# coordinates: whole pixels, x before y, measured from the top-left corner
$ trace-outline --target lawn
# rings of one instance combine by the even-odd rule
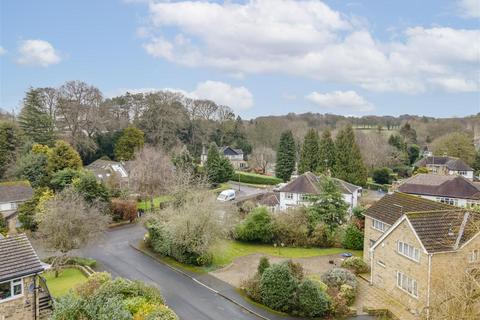
[[[73,268],[69,268],[62,270],[57,278],[55,278],[55,272],[48,272],[44,274],[44,276],[47,282],[47,285],[51,294],[55,298],[61,297],[66,294],[72,289],[76,286],[80,284],[86,282],[87,278],[82,272],[77,269]]]
[[[155,197],[154,200],[154,208],[159,208],[161,203],[164,203],[169,201],[173,198],[171,196],[165,195],[163,196]],[[151,206],[150,200],[138,202],[137,207],[138,209],[149,210]]]
[[[272,245],[245,243],[233,240],[223,240],[212,248],[213,254],[213,265],[206,267],[201,267],[184,264],[177,261],[169,257],[161,256],[155,253],[149,248],[146,247],[142,241],[140,245],[140,249],[147,251],[169,265],[188,271],[202,273],[213,271],[221,268],[230,264],[237,258],[251,254],[259,253],[269,255],[290,258],[305,258],[319,256],[334,255],[346,252],[350,252],[356,256],[362,257],[362,251],[356,250],[348,250],[341,248],[280,248],[276,248]]]

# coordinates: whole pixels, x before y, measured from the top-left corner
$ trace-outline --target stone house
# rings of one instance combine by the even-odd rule
[[[316,195],[320,194],[320,185],[322,177],[317,176],[310,172],[306,172],[288,183],[279,189],[279,209],[284,210],[301,206],[306,206],[311,205],[307,198],[311,195]],[[358,198],[360,197],[362,188],[339,179],[332,178],[337,185],[343,197],[344,201],[348,204],[350,209],[354,208],[358,202]]]
[[[236,149],[229,146],[219,147],[219,153],[228,159],[236,170],[244,169],[248,167],[248,165],[244,158],[244,153],[242,149]],[[206,162],[208,157],[208,150],[204,147],[203,146],[201,157],[201,165],[205,165]]]
[[[45,270],[45,266],[39,259],[28,239],[24,234],[20,234],[0,239],[0,320],[26,320],[46,318],[47,313],[51,308],[51,299],[45,283],[39,275]]]
[[[13,182],[8,182],[0,183],[0,213],[8,224],[11,231],[15,230],[15,227],[17,223],[17,218],[16,220],[19,205],[28,200],[33,196],[33,190],[29,183],[24,181],[15,181]]]
[[[407,307],[410,312],[415,315],[430,318],[430,312],[445,302],[443,298],[444,293],[449,286],[459,286],[466,273],[472,276],[479,276],[480,268],[480,214],[463,209],[457,208],[446,210],[425,210],[420,206],[416,211],[402,213],[400,218],[389,228],[382,235],[369,250],[371,271],[370,280],[371,285],[384,290],[389,295]],[[390,209],[385,207],[386,213]]]
[[[417,174],[401,183],[397,188],[398,191],[414,195],[420,196],[423,198],[461,207],[471,207],[480,205],[480,186],[462,176],[451,175]]]
[[[364,260],[369,263],[370,259],[370,252],[369,250],[384,233],[399,219],[406,213],[419,211],[442,210],[450,210],[455,208],[455,207],[442,203],[429,200],[420,197],[398,192],[387,194],[364,212],[365,219],[364,238]]]
[[[434,156],[430,155],[423,158],[417,161],[413,166],[418,168],[423,167],[428,168],[432,173],[442,175],[458,175],[462,176],[467,179],[473,181],[474,175],[474,170],[467,164],[461,159],[452,157],[444,156]]]

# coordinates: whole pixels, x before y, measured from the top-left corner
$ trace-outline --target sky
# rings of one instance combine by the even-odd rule
[[[166,89],[180,91],[193,98],[205,98],[230,107],[244,119],[265,115],[311,112],[361,116],[414,114],[441,117],[458,117],[480,113],[480,0],[405,0],[401,1],[363,0],[290,1],[286,0],[205,1],[91,0],[74,1],[56,0],[6,0],[0,2],[0,108],[9,111],[20,109],[25,92],[31,87],[57,87],[70,80],[81,80],[99,88],[107,98],[128,92],[144,92]]]

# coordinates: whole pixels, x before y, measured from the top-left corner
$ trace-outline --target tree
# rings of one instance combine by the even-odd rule
[[[298,166],[298,171],[300,174],[308,171],[315,172],[318,168],[320,164],[319,151],[319,140],[318,133],[313,129],[309,129],[306,134],[304,138],[304,142],[301,149],[300,158]]]
[[[212,183],[221,183],[229,181],[233,176],[235,172],[232,165],[229,160],[219,153],[217,146],[213,142],[210,146],[207,157],[206,165],[206,169],[207,175],[209,179]]]
[[[480,150],[478,150],[475,154],[475,159],[473,164],[472,167],[475,171],[475,173],[477,176],[480,171]]]
[[[444,155],[461,158],[468,164],[473,164],[475,157],[476,152],[473,140],[473,137],[469,134],[461,132],[454,132],[442,136],[434,140],[432,144],[432,148],[435,155],[439,156]]]
[[[110,199],[110,195],[108,190],[103,183],[98,182],[93,174],[90,172],[82,171],[78,178],[73,179],[72,184],[75,191],[82,195],[87,202],[92,203],[97,202],[104,203],[108,203]]]
[[[136,151],[142,148],[144,144],[144,133],[140,130],[131,126],[123,130],[122,134],[115,145],[115,159],[120,160],[126,161],[127,160],[132,160]]]
[[[78,153],[71,145],[66,142],[62,140],[57,140],[54,147],[49,150],[48,155],[48,167],[49,171],[54,173],[63,169],[69,168],[74,169],[78,169],[82,168],[82,161]]]
[[[244,241],[269,243],[272,239],[273,235],[273,230],[272,219],[269,213],[265,207],[257,207],[251,211],[243,221],[238,224],[235,228],[235,237],[239,240]]]
[[[16,177],[22,180],[28,180],[33,188],[36,188],[48,186],[50,179],[50,174],[48,168],[48,156],[42,153],[37,153],[32,150],[25,155],[20,158],[16,166],[15,173]]]
[[[80,170],[69,168],[65,168],[52,174],[50,182],[50,186],[57,192],[61,191],[67,187],[67,186],[71,185],[74,180],[74,179],[79,178],[82,172]]]
[[[317,196],[312,196],[310,200],[312,204],[308,209],[310,220],[311,230],[320,222],[326,223],[330,230],[335,230],[337,227],[345,222],[348,207],[334,180],[327,176],[323,176],[320,187],[320,194]]]
[[[249,163],[251,167],[256,168],[261,168],[262,172],[265,174],[269,166],[273,164],[275,161],[275,151],[272,149],[268,147],[257,147],[259,148],[255,148],[249,157]]]
[[[399,150],[403,150],[402,151],[406,148],[406,146],[401,136],[396,134],[391,134],[388,140],[388,143],[392,146],[393,146]]]
[[[42,98],[40,90],[36,89],[30,89],[26,94],[21,112],[19,118],[19,124],[26,137],[33,142],[46,145],[52,145],[55,139],[54,126],[54,122],[51,116],[42,109]]]
[[[107,215],[100,213],[97,207],[85,201],[82,196],[69,187],[58,194],[51,200],[46,203],[45,207],[46,209],[41,221],[38,226],[38,234],[47,249],[60,252],[59,258],[54,261],[54,265],[62,264],[70,250],[82,248],[90,242],[98,237],[105,231],[110,219]]]
[[[420,155],[420,148],[418,145],[414,144],[410,144],[409,146],[408,144],[406,151],[408,155],[410,165],[414,164]]]
[[[363,162],[360,150],[355,140],[355,135],[352,126],[348,125],[341,130],[337,136],[335,144],[336,160],[334,170],[334,176],[338,178],[357,185],[365,185],[367,178],[367,171]]]
[[[8,167],[14,163],[16,158],[16,152],[21,143],[21,140],[18,128],[14,122],[6,121],[0,121],[0,179],[5,172],[6,172]]]
[[[372,177],[375,183],[382,184],[390,184],[391,182],[391,178],[392,170],[388,168],[384,167],[385,168],[378,168],[373,171]]]
[[[319,141],[319,157],[318,155],[319,161],[317,171],[320,173],[326,173],[328,169],[333,170],[335,163],[335,145],[331,135],[330,131],[327,127],[323,132],[321,137]]]
[[[292,174],[295,169],[296,149],[295,142],[291,131],[286,131],[281,134],[279,145],[277,151],[277,160],[275,170],[276,177],[280,178],[285,182],[289,181]]]
[[[134,160],[131,161],[130,165],[131,169],[130,174],[130,186],[145,199],[150,199],[151,205],[152,211],[154,207],[153,199],[156,196],[167,193],[171,191],[172,183],[174,176],[174,167],[170,158],[162,151],[145,145],[141,150],[137,151]]]
[[[403,138],[404,142],[408,144],[413,143],[413,144],[417,143],[417,135],[416,130],[411,127],[410,123],[406,122],[400,129],[400,134]]]

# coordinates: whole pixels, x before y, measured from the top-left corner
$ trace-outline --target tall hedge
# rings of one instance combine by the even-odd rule
[[[294,308],[295,304],[294,298],[297,287],[298,286],[297,281],[291,272],[287,264],[283,263],[281,264],[275,264],[265,270],[264,271],[261,278],[260,286],[262,301],[265,305],[275,310],[285,312],[289,312]]]

